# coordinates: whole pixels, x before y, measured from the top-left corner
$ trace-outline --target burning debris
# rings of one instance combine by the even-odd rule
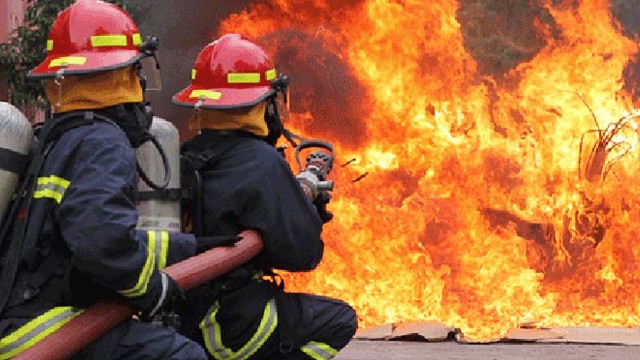
[[[366,172],[362,174],[357,177],[353,180],[351,181],[354,183],[358,182],[365,178],[365,177],[370,173]]]
[[[351,159],[343,164],[342,163],[342,167],[345,167],[357,161],[357,159],[355,158],[353,158]]]
[[[582,97],[580,97],[588,108],[596,125],[596,129],[589,130],[582,135],[580,143],[580,154],[578,167],[580,170],[580,176],[592,182],[603,181],[614,165],[630,154],[634,147],[628,139],[635,138],[637,124],[635,121],[640,115],[631,115],[625,116],[601,129],[594,113],[588,106]],[[586,135],[596,134],[596,139],[590,150],[584,155],[583,150]],[[581,160],[586,156],[585,163]]]

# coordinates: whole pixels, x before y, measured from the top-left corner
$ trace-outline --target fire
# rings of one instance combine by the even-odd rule
[[[607,1],[544,1],[531,20],[531,32],[523,35],[540,45],[512,67],[492,72],[474,56],[465,37],[464,9],[458,1],[386,0],[274,0],[254,5],[222,21],[218,33],[237,32],[247,34],[275,52],[278,69],[292,78],[292,115],[287,126],[295,132],[334,142],[337,152],[334,197],[329,207],[336,217],[325,228],[326,255],[318,270],[303,274],[287,274],[288,290],[309,291],[343,299],[356,307],[362,328],[404,320],[435,320],[458,327],[466,337],[480,341],[498,338],[511,328],[530,321],[542,326],[614,325],[627,326],[640,324],[640,246],[640,190],[634,186],[639,176],[635,100],[625,86],[624,73],[639,50],[636,43],[623,35]]]

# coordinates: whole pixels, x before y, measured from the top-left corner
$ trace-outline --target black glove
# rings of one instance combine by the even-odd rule
[[[145,305],[139,307],[140,312],[139,316],[142,321],[149,321],[153,320],[154,316],[160,313],[161,310],[171,312],[180,312],[186,303],[186,296],[177,283],[168,275],[160,271],[161,281],[161,290],[151,303],[147,301]]]

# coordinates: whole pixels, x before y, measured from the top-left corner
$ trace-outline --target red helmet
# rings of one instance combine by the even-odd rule
[[[173,102],[179,105],[193,107],[198,103],[201,108],[220,109],[226,109],[246,107],[257,104],[275,93],[270,82],[278,77],[273,61],[262,48],[244,36],[237,34],[227,34],[206,46],[199,54],[192,72],[192,80],[190,86],[174,95]]]
[[[59,69],[64,68],[64,75],[86,74],[122,68],[135,62],[145,55],[140,48],[142,41],[138,27],[127,13],[115,5],[98,0],[78,0],[59,14],[52,26],[47,42],[47,55],[44,61],[28,73],[29,77],[50,77],[55,76]]]

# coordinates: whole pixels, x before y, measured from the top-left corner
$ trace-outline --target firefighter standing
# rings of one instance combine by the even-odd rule
[[[38,135],[38,146],[26,177],[27,191],[19,194],[17,212],[3,241],[0,283],[0,359],[8,359],[22,352],[79,314],[83,308],[105,297],[124,296],[137,308],[141,319],[152,318],[159,310],[177,300],[182,294],[176,283],[161,271],[162,267],[195,253],[195,237],[184,234],[136,230],[137,212],[135,203],[136,165],[135,147],[145,141],[152,118],[149,107],[145,107],[139,61],[154,49],[145,47],[137,27],[128,14],[116,6],[97,0],[79,0],[57,16],[49,35],[46,59],[30,72],[29,76],[46,79],[46,94],[55,111],[54,117],[46,121]],[[119,325],[76,355],[76,359],[206,359],[206,353],[199,345],[170,329],[132,320]]]
[[[313,270],[321,260],[324,246],[320,236],[323,222],[316,207],[307,197],[288,164],[274,146],[283,129],[274,107],[277,94],[272,85],[279,80],[272,60],[261,47],[241,35],[228,34],[209,44],[199,53],[192,75],[191,85],[174,96],[175,104],[195,108],[189,125],[202,131],[182,146],[185,176],[193,169],[199,170],[203,214],[194,214],[198,210],[190,211],[198,236],[233,235],[247,229],[257,230],[264,242],[265,250],[250,262],[219,279],[188,294],[192,311],[185,319],[183,332],[204,345],[213,359],[330,359],[351,340],[357,326],[356,314],[349,305],[339,300],[303,293],[286,293],[275,275],[268,280],[272,268],[293,271]]]

